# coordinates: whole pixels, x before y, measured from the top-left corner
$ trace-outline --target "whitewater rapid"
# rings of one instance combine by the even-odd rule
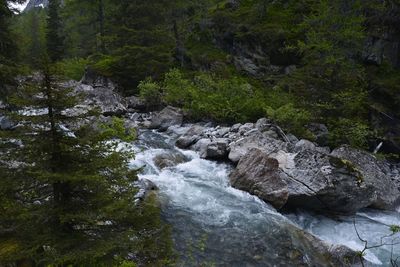
[[[331,218],[303,211],[282,215],[269,205],[254,196],[230,187],[228,176],[232,169],[232,165],[201,159],[196,152],[177,149],[174,145],[176,136],[172,134],[161,134],[154,131],[142,131],[139,135],[139,140],[134,143],[132,148],[137,154],[130,164],[132,168],[141,168],[139,179],[149,179],[158,186],[163,216],[172,227],[175,247],[179,255],[179,266],[286,266],[293,262],[301,261],[307,266],[323,266],[304,240],[298,238],[295,225],[330,243],[345,245],[355,250],[362,250],[363,244],[358,238],[354,228],[352,216]],[[369,240],[371,245],[380,241],[380,237],[390,233],[389,226],[393,224],[400,224],[400,214],[395,212],[384,212],[367,210],[357,214],[355,218],[357,229],[362,237]],[[367,251],[365,258],[377,266],[389,266],[391,252],[395,257],[400,256],[400,245],[393,247],[387,246]],[[185,160],[173,167],[159,169],[154,160],[158,155],[175,154]]]

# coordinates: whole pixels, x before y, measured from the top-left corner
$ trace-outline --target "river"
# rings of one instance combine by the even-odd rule
[[[353,223],[355,218],[357,229],[361,237],[367,239],[370,245],[379,243],[382,236],[390,234],[389,225],[400,224],[400,213],[369,210],[362,211],[355,216],[344,216],[331,218],[305,211],[299,211],[283,215],[267,204],[256,197],[231,187],[228,176],[233,167],[229,164],[201,159],[196,152],[178,149],[174,145],[177,136],[172,133],[166,134],[146,130],[140,132],[138,140],[132,145],[137,155],[131,162],[131,168],[142,168],[139,177],[151,180],[159,187],[163,218],[172,226],[174,243],[179,257],[178,266],[236,266],[240,267],[253,266],[324,266],[324,261],[310,246],[310,241],[302,237],[301,228],[328,242],[345,245],[356,250],[362,250],[363,244],[357,236]],[[400,257],[400,245],[395,246],[385,246],[367,251],[365,258],[377,266],[390,266],[390,258]],[[183,161],[176,166],[161,169],[156,166],[154,159],[161,154],[174,154]]]

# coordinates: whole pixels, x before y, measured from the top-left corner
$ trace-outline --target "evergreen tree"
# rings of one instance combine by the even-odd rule
[[[14,131],[0,132],[0,218],[0,263],[28,262],[33,265],[78,266],[114,266],[120,264],[130,256],[140,262],[146,262],[154,267],[167,265],[170,248],[167,229],[161,224],[158,208],[147,202],[141,205],[135,205],[134,197],[137,190],[132,183],[136,180],[136,173],[128,169],[128,161],[132,154],[116,151],[116,143],[113,138],[130,138],[123,130],[122,121],[114,120],[112,128],[102,127],[103,131],[97,131],[88,125],[78,126],[82,118],[93,115],[91,112],[74,116],[67,111],[75,106],[79,97],[69,89],[59,86],[53,77],[50,65],[45,64],[41,84],[34,83],[21,86],[16,93],[11,102],[18,111],[9,114],[13,119],[22,122]],[[73,132],[67,129],[65,125],[76,125]]]
[[[147,77],[160,78],[164,72],[168,70],[171,65],[174,46],[172,31],[166,19],[170,12],[172,1],[158,0],[143,1],[135,0],[133,1],[111,1],[114,7],[110,23],[112,25],[110,38],[114,39],[111,45],[113,59],[111,61],[109,69],[121,86],[126,88],[131,91],[135,89],[139,82]]]
[[[47,30],[46,34],[47,46],[48,55],[53,62],[57,61],[61,59],[64,53],[64,39],[62,33],[62,23],[59,14],[60,3],[59,0],[49,0],[48,12],[47,23]]]
[[[16,69],[17,51],[17,47],[15,43],[14,37],[11,33],[10,28],[10,19],[13,13],[10,9],[9,4],[14,3],[23,2],[20,0],[0,0],[0,97],[4,97],[6,94],[6,85],[12,83]]]

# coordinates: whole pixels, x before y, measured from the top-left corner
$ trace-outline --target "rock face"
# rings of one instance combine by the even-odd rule
[[[230,179],[232,186],[238,189],[246,191],[254,195],[271,204],[278,209],[286,204],[288,197],[288,189],[285,174],[279,168],[279,164],[277,160],[269,157],[263,152],[257,148],[253,148],[241,159],[235,171],[230,175]]]
[[[176,125],[180,126],[181,124],[182,126],[183,119],[183,115],[182,110],[169,106],[165,108],[155,116],[153,118],[151,122],[150,127],[152,129],[159,129],[160,131],[164,131],[168,129],[168,127]]]

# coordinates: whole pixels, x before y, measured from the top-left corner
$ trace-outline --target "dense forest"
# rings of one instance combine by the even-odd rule
[[[175,255],[169,226],[163,222],[157,198],[153,196],[139,205],[131,205],[135,200],[137,171],[127,167],[132,153],[118,149],[120,144],[135,139],[136,131],[126,131],[120,118],[113,118],[111,122],[96,125],[80,124],[80,120],[99,118],[100,110],[75,115],[64,112],[78,105],[82,96],[73,94],[66,84],[70,80],[78,81],[89,73],[111,81],[123,97],[137,96],[144,103],[146,111],[158,111],[167,106],[181,107],[188,122],[210,122],[228,125],[253,121],[265,117],[282,127],[283,131],[314,142],[321,146],[332,148],[345,144],[355,148],[377,153],[378,158],[399,162],[400,152],[400,2],[396,0],[199,0],[67,0],[31,1],[24,11],[13,8],[13,4],[22,4],[24,0],[0,0],[0,105],[4,114],[13,121],[21,122],[13,131],[0,131],[0,266],[174,266]],[[28,112],[17,112],[28,107],[49,112],[33,115]],[[61,125],[79,125],[73,133],[66,134]],[[327,134],[320,138],[312,127],[325,127]],[[6,123],[5,117],[0,116],[0,123]]]
[[[335,145],[343,142],[366,149],[384,139],[387,153],[399,153],[398,139],[399,109],[399,56],[398,3],[394,1],[244,1],[177,1],[117,2],[105,1],[66,1],[59,12],[58,28],[60,39],[55,52],[66,77],[80,80],[86,65],[114,80],[124,94],[140,94],[149,100],[151,106],[170,104],[181,106],[190,112],[194,119],[209,119],[226,122],[251,120],[266,114],[293,132],[312,138],[303,125],[313,122],[325,123],[331,131],[327,144]],[[45,35],[47,11],[39,7],[31,9],[16,17],[9,30],[18,38],[19,60],[31,69],[37,68],[36,61],[45,50]]]

